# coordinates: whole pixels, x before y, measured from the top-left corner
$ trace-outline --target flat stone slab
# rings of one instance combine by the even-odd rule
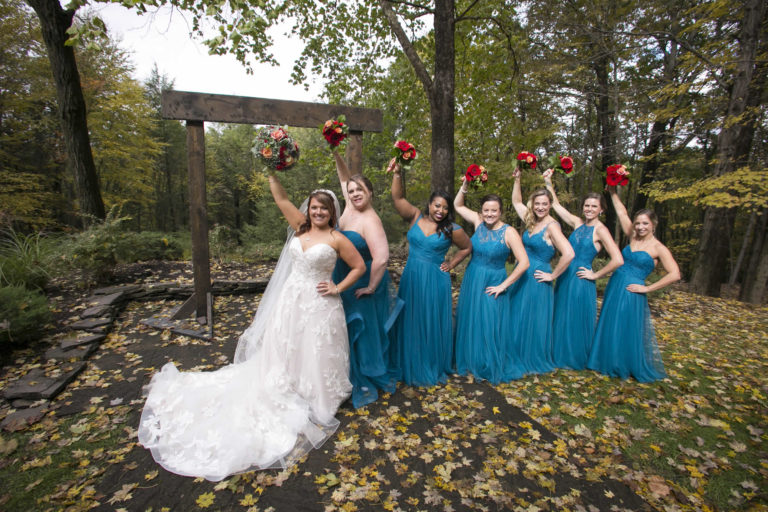
[[[124,295],[125,297],[125,292],[121,291],[115,293],[106,295],[95,295],[89,298],[88,301],[92,306],[96,306],[100,305],[107,306],[111,306],[123,300]]]
[[[55,396],[85,368],[87,363],[83,361],[63,364],[60,368],[61,372],[55,376],[46,376],[42,369],[36,368],[31,371],[23,377],[12,384],[3,392],[3,396],[10,401],[18,399],[27,399],[36,400],[42,398],[49,399]]]
[[[45,352],[44,357],[47,361],[52,359],[62,361],[77,360],[82,360],[86,358],[98,348],[99,343],[91,343],[89,344],[82,344],[66,350],[60,347],[55,347],[50,349]]]
[[[97,317],[114,316],[114,309],[109,305],[98,305],[89,308],[85,310],[79,315],[81,319],[85,319]]]
[[[76,330],[89,330],[94,328],[106,326],[112,324],[112,318],[98,317],[100,318],[91,318],[85,319],[75,322],[68,327]]]
[[[118,293],[130,293],[137,290],[141,289],[143,287],[140,285],[119,285],[117,286],[113,286],[101,288],[97,289],[92,292],[95,295],[112,295]]]
[[[44,417],[47,411],[47,407],[45,406],[33,407],[35,408],[22,409],[8,415],[0,424],[1,429],[11,432],[21,430],[37,422]]]
[[[104,340],[107,336],[104,334],[88,334],[88,335],[73,337],[75,338],[68,338],[61,341],[60,345],[61,349],[66,351],[81,345],[85,345],[94,343],[97,344]]]

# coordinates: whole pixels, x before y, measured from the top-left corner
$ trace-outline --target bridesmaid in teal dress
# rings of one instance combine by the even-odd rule
[[[625,379],[631,376],[640,382],[650,382],[666,377],[650,315],[646,293],[660,289],[679,280],[681,276],[678,266],[671,253],[653,234],[658,220],[652,210],[639,210],[631,220],[614,187],[607,187],[622,228],[631,242],[623,250],[624,263],[612,276],[607,286],[588,362],[587,367],[601,373]],[[666,271],[666,275],[651,285],[645,285],[645,280],[659,262]]]
[[[597,321],[596,280],[610,273],[623,264],[623,259],[620,251],[607,228],[597,217],[606,209],[603,195],[595,192],[589,193],[583,201],[582,207],[584,219],[572,214],[560,204],[552,183],[553,169],[548,169],[543,175],[547,189],[553,195],[553,208],[560,218],[574,229],[569,237],[569,241],[574,249],[575,257],[566,270],[556,281],[555,288],[553,331],[553,362],[556,367],[580,370],[585,369]],[[611,260],[597,272],[592,270],[592,261],[603,247]]]
[[[393,158],[387,170],[394,172],[391,190],[395,208],[402,218],[409,222],[410,228],[407,234],[409,245],[409,255],[400,280],[398,296],[406,303],[395,325],[394,359],[400,371],[400,379],[408,385],[421,386],[432,386],[445,381],[452,370],[453,350],[453,329],[451,283],[449,272],[469,254],[472,248],[469,238],[461,227],[453,222],[453,206],[446,193],[433,191],[426,209],[422,212],[404,198],[400,167]],[[459,249],[449,261],[445,261],[446,253],[453,243]]]
[[[465,206],[466,182],[464,182],[454,201],[455,211],[468,222],[473,224],[475,231],[471,238],[472,248],[472,257],[464,275],[458,300],[455,345],[456,372],[461,375],[472,374],[479,379],[484,379],[494,384],[522,377],[522,369],[513,358],[507,357],[507,344],[501,324],[502,315],[508,314],[511,309],[510,296],[506,291],[529,268],[529,261],[520,237],[516,230],[502,221],[503,207],[501,198],[493,193],[482,198],[480,212],[476,212]],[[517,265],[508,276],[505,265],[511,253],[516,257]]]
[[[354,407],[358,408],[377,400],[379,391],[394,392],[397,380],[397,371],[391,365],[389,333],[404,303],[397,298],[387,267],[389,256],[388,241],[381,221],[372,206],[373,187],[369,179],[359,174],[352,176],[346,163],[340,154],[334,150],[337,171],[345,201],[345,208],[338,222],[340,231],[353,243],[363,258],[366,268],[365,274],[349,289],[341,293],[347,324],[350,347],[350,380],[353,385],[351,399]],[[350,269],[342,260],[338,260],[332,278],[337,282],[345,277]]]
[[[554,302],[553,281],[564,272],[574,257],[574,250],[563,234],[559,225],[551,216],[552,197],[546,189],[539,189],[532,194],[527,205],[523,203],[520,182],[521,169],[517,168],[513,173],[514,181],[512,200],[516,212],[524,221],[526,230],[522,238],[531,265],[524,275],[513,287],[513,308],[507,324],[515,335],[512,349],[526,373],[543,373],[553,370],[552,351],[553,330],[552,326]],[[561,255],[553,271],[550,262],[557,252]]]

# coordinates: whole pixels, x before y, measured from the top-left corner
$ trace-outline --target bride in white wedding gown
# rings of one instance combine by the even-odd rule
[[[157,463],[174,473],[217,481],[235,473],[256,469],[287,467],[331,436],[339,425],[334,414],[353,389],[349,379],[349,348],[345,317],[339,293],[349,288],[365,271],[365,264],[352,243],[335,230],[339,202],[330,191],[316,190],[310,194],[306,215],[294,206],[274,174],[269,174],[270,188],[276,203],[290,224],[288,240],[252,323],[239,340],[234,363],[213,372],[179,372],[173,363],[168,363],[151,380],[138,431],[139,442],[151,451]],[[334,284],[330,278],[338,255],[353,269],[342,282]]]

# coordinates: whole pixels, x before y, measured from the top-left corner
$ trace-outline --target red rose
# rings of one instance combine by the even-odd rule
[[[607,167],[606,174],[606,183],[610,186],[626,186],[628,183],[628,179],[629,173],[626,169],[626,167],[620,164],[614,164]]]
[[[571,172],[573,168],[573,161],[571,157],[567,156],[563,157],[560,157],[560,163],[561,167],[565,172],[567,174]]]

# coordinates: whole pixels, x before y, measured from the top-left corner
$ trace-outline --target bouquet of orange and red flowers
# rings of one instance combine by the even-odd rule
[[[331,150],[332,150],[342,144],[346,139],[348,135],[348,126],[345,121],[346,121],[345,115],[341,115],[336,118],[326,121],[322,128],[322,134],[330,146]]]
[[[517,156],[518,164],[517,168],[524,169],[536,169],[537,163],[537,158],[534,154],[527,152],[520,152]]]
[[[610,186],[626,186],[628,182],[629,171],[627,171],[626,166],[621,164],[614,164],[607,167],[606,183]]]
[[[275,126],[266,126],[257,131],[252,152],[261,159],[266,166],[276,170],[284,170],[289,168],[295,164],[299,158],[299,148],[297,143],[288,134],[284,128]]]
[[[395,143],[393,151],[393,155],[400,166],[403,170],[409,170],[413,162],[416,158],[417,154],[414,146],[404,140],[400,140]]]
[[[471,164],[467,169],[464,176],[465,181],[468,185],[472,186],[477,189],[483,186],[487,182],[488,178],[488,174],[486,169],[482,166],[475,164]]]
[[[554,155],[549,157],[548,162],[548,166],[553,169],[562,173],[567,176],[571,174],[573,170],[573,159],[569,156]]]

